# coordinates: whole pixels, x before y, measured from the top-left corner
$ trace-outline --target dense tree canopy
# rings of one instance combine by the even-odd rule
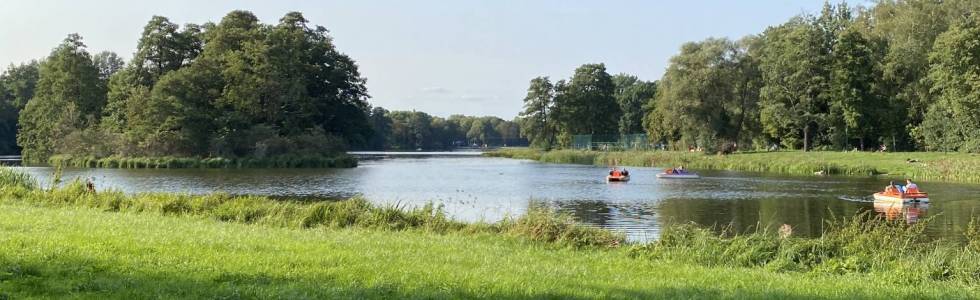
[[[617,120],[620,135],[636,132],[639,114],[651,145],[697,146],[712,149],[785,147],[799,149],[876,149],[882,145],[903,150],[954,150],[979,152],[980,111],[975,111],[978,90],[974,88],[980,62],[973,60],[980,42],[976,17],[980,10],[980,1],[882,0],[867,8],[827,3],[816,15],[804,14],[737,41],[714,38],[684,44],[657,84],[645,83],[626,73],[612,77],[614,105],[609,103],[605,68],[600,64],[582,65],[571,80],[552,83],[543,76],[531,81],[521,119],[522,131],[538,148],[564,145],[570,135],[616,133],[606,125]]]
[[[39,64],[35,60],[31,62],[15,66],[11,64],[5,72],[0,73],[0,154],[5,155],[20,154],[20,149],[17,145],[16,137],[18,125],[18,117],[21,111],[33,96],[39,75]]]
[[[97,125],[105,102],[105,91],[99,77],[99,73],[79,35],[71,34],[39,66],[38,81],[33,97],[25,106],[19,117],[19,121],[21,129],[17,137],[18,144],[22,147],[25,159],[43,159],[57,152],[66,146],[66,142],[71,140],[86,128]]]
[[[27,160],[42,160],[54,154],[148,156],[187,156],[262,157],[291,154],[325,155],[342,150],[348,146],[366,147],[373,134],[368,118],[367,89],[354,61],[336,49],[325,28],[311,25],[299,12],[288,13],[275,25],[261,24],[251,12],[234,10],[216,24],[178,26],[164,17],[155,16],[145,26],[132,59],[127,65],[112,52],[89,55],[79,36],[72,35],[41,64],[36,92],[20,116],[21,129],[18,139]]]

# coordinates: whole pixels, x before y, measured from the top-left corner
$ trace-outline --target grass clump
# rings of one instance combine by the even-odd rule
[[[112,156],[106,157],[59,155],[52,156],[47,160],[48,165],[59,167],[94,168],[128,168],[132,169],[141,168],[351,168],[357,166],[357,158],[346,154],[339,154],[333,156],[284,155],[264,158],[230,158],[216,157],[204,158],[182,157],[130,157]]]
[[[660,240],[646,245],[635,246],[630,251],[635,256],[658,260],[680,261],[707,266],[718,266],[765,269],[784,272],[804,272],[838,274],[871,274],[903,283],[919,283],[927,281],[956,281],[972,285],[980,283],[980,250],[975,239],[967,238],[961,240],[927,240],[922,232],[929,220],[910,225],[900,222],[888,221],[868,213],[863,213],[856,216],[828,221],[823,234],[818,238],[797,238],[763,230],[744,234],[735,234],[723,229],[720,234],[710,229],[687,224],[669,226],[662,231]],[[976,229],[970,229],[968,235],[978,236]]]

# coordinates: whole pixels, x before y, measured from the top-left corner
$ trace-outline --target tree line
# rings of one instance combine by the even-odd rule
[[[903,150],[957,151],[980,152],[980,86],[975,79],[980,70],[980,1],[882,0],[869,7],[852,7],[845,3],[835,4],[826,3],[819,14],[804,14],[741,39],[713,38],[683,44],[678,54],[671,58],[663,77],[654,82],[624,80],[628,75],[609,76],[602,64],[587,64],[576,69],[572,78],[553,83],[546,77],[532,78],[520,119],[521,129],[533,145],[544,148],[569,146],[570,135],[646,133],[652,143],[664,143],[674,148],[701,147],[711,150],[781,147],[807,150],[876,149],[881,146]]]
[[[0,76],[0,154],[21,153],[26,161],[45,161],[53,155],[147,157],[171,156],[184,157],[235,157],[266,158],[284,155],[332,155],[347,149],[444,149],[468,144],[495,145],[519,140],[516,124],[498,118],[454,116],[444,119],[417,112],[389,112],[379,107],[371,109],[365,81],[353,59],[337,50],[326,28],[313,25],[298,12],[287,13],[275,24],[262,24],[250,11],[232,11],[216,23],[178,25],[161,16],[154,16],[145,26],[131,60],[127,63],[114,53],[106,51],[91,55],[79,34],[71,34],[44,59],[8,67]]]
[[[478,117],[459,115],[452,115],[447,118],[443,118],[416,111],[389,111],[381,107],[374,107],[370,114],[370,121],[376,133],[371,140],[369,148],[376,149],[409,150],[425,149],[446,150],[461,147],[518,146],[528,146],[527,139],[521,136],[518,123],[491,116]]]

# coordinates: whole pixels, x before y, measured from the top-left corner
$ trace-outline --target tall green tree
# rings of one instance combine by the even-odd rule
[[[531,80],[528,88],[527,95],[524,99],[524,109],[520,114],[520,126],[521,134],[528,138],[531,142],[532,146],[545,149],[549,149],[554,145],[555,133],[555,117],[552,113],[554,102],[554,87],[548,77],[538,77]]]
[[[619,121],[619,134],[633,134],[643,132],[643,120],[646,114],[646,109],[653,100],[656,93],[656,83],[641,81],[636,76],[625,74],[618,74],[612,77],[615,87],[614,96],[619,104],[622,115]]]
[[[749,92],[757,81],[758,74],[753,70],[745,49],[741,48],[739,44],[726,39],[709,39],[701,42],[684,44],[681,49],[681,53],[673,57],[667,70],[658,87],[656,103],[652,112],[648,114],[646,123],[651,137],[656,140],[715,149],[738,142],[749,123],[744,120],[753,117],[754,105],[758,100],[756,94]]]
[[[2,73],[0,73],[0,154],[4,154],[8,155],[20,153],[20,149],[17,145],[16,138],[18,123],[18,116],[26,104],[33,96],[38,79],[39,73],[38,63],[35,60],[28,63],[17,65],[11,65]]]
[[[900,126],[904,126],[897,136],[901,148],[903,144],[906,149],[923,149],[931,146],[925,144],[924,132],[920,125],[931,105],[937,102],[937,97],[931,90],[933,85],[928,76],[930,69],[929,55],[932,51],[937,37],[948,29],[952,23],[967,15],[980,13],[980,2],[969,0],[932,1],[928,0],[888,0],[878,2],[863,14],[862,19],[872,39],[884,40],[887,45],[882,61],[882,92],[890,107],[898,110],[893,114],[902,118]]]
[[[929,78],[933,83],[933,92],[938,95],[938,101],[930,107],[922,124],[922,134],[927,146],[934,150],[954,150],[980,152],[980,89],[980,83],[977,79],[980,73],[980,23],[974,16],[955,25],[937,38],[934,48],[929,57],[930,67]]]
[[[105,92],[100,84],[99,73],[79,35],[71,33],[40,65],[38,83],[33,97],[27,104],[19,117],[21,129],[17,138],[18,144],[22,147],[24,159],[28,161],[44,161],[55,152],[59,142],[63,137],[97,122],[105,102]]]
[[[613,134],[618,133],[619,121],[621,114],[620,108],[614,96],[615,88],[612,78],[607,72],[604,64],[586,64],[577,68],[567,85],[562,85],[555,97],[555,105],[562,107],[557,115],[560,130],[567,136],[578,134]]]
[[[768,29],[763,35],[764,48],[760,52],[760,68],[763,80],[763,85],[760,96],[760,120],[765,132],[785,146],[795,148],[801,146],[804,151],[810,150],[814,135],[827,116],[830,78],[823,33],[807,19],[798,17],[785,24]]]
[[[876,85],[878,80],[875,48],[872,43],[853,27],[841,32],[834,48],[834,62],[831,76],[832,96],[830,119],[838,125],[834,128],[837,136],[842,136],[845,146],[850,145],[846,141],[851,138],[856,138],[861,149],[865,148],[866,142],[876,140],[885,131],[891,129],[886,127],[889,123],[884,118],[888,116],[890,110],[877,94]]]

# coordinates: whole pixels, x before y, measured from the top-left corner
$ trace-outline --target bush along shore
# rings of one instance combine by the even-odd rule
[[[906,225],[864,215],[830,222],[820,238],[797,238],[789,231],[734,234],[688,225],[667,225],[658,241],[642,244],[625,244],[623,234],[577,224],[572,218],[542,209],[493,223],[463,223],[448,217],[440,207],[431,205],[415,208],[374,205],[361,198],[322,202],[279,200],[256,196],[153,194],[126,194],[115,191],[92,191],[76,180],[57,187],[40,187],[32,177],[5,168],[0,171],[0,242],[0,267],[0,295],[12,297],[105,296],[112,298],[140,298],[167,295],[191,298],[259,297],[314,298],[328,297],[381,298],[416,296],[442,298],[572,297],[577,298],[792,298],[797,297],[876,298],[975,298],[980,275],[980,231],[974,222],[962,240],[926,240],[921,234],[925,224]]]
[[[524,148],[509,148],[486,153],[487,156],[535,160],[548,163],[556,163],[653,167],[670,167],[682,165],[690,169],[726,170],[807,175],[819,174],[864,176],[879,175],[938,181],[973,183],[980,183],[980,155],[971,153],[911,152],[886,153],[872,152],[841,152],[819,151],[810,152],[794,151],[760,152],[743,152],[725,155],[706,154],[698,152],[660,151],[602,151],[558,150],[546,151]]]
[[[49,158],[46,164],[56,167],[101,168],[351,168],[356,167],[358,162],[355,157],[345,154],[338,154],[331,156],[279,156],[267,158],[225,158],[221,157],[209,158],[175,157],[125,157],[113,156],[100,158],[89,156],[56,155]]]

